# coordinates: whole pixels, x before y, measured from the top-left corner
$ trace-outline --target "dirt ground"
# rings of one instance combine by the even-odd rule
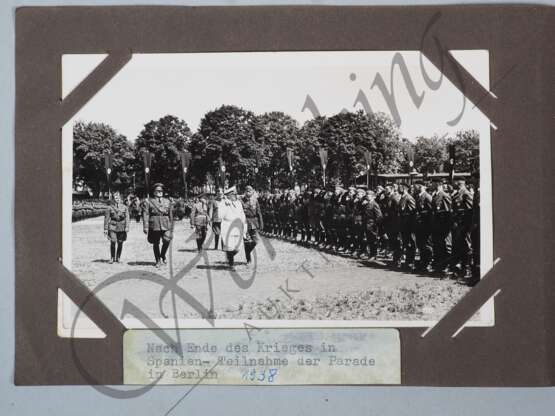
[[[132,222],[120,264],[109,264],[109,243],[103,235],[103,218],[99,217],[72,223],[72,271],[90,288],[97,291],[97,295],[116,316],[120,316],[124,299],[131,302],[152,318],[160,318],[167,314],[173,317],[172,292],[163,291],[164,285],[168,285],[172,276],[177,285],[174,291],[177,306],[176,313],[181,318],[199,318],[208,316],[203,309],[215,311],[210,316],[232,319],[401,320],[433,320],[439,318],[456,303],[470,289],[451,280],[395,271],[359,260],[323,252],[277,239],[263,239],[256,248],[256,262],[248,269],[245,263],[244,252],[237,255],[237,272],[232,274],[226,266],[224,252],[213,249],[213,239],[210,233],[204,251],[198,256],[192,228],[187,221],[176,222],[169,264],[160,269],[155,268],[151,245],[147,243],[141,224]]]

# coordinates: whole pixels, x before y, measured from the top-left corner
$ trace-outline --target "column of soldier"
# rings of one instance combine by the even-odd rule
[[[452,186],[438,179],[431,184],[419,182],[410,185],[406,183],[390,183],[370,189],[364,186],[344,188],[339,184],[327,189],[314,188],[301,192],[287,189],[261,193],[259,200],[264,220],[264,233],[268,236],[281,238],[303,245],[359,258],[380,266],[386,266],[414,273],[434,275],[441,278],[451,278],[473,287],[479,280],[479,190],[459,178]]]

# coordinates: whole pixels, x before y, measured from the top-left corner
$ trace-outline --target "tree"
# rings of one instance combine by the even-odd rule
[[[153,120],[146,124],[136,140],[134,149],[136,162],[135,166],[137,177],[139,184],[143,184],[144,177],[143,162],[143,151],[150,151],[153,155],[150,177],[151,183],[162,182],[170,193],[175,194],[180,193],[183,188],[182,174],[179,156],[180,152],[186,150],[191,138],[191,132],[185,121],[171,115],[167,115],[157,120]]]
[[[434,134],[432,137],[428,138],[421,136],[417,138],[414,149],[415,149],[415,169],[421,173],[425,173],[442,172],[444,164],[448,157],[447,152],[447,139],[444,137],[440,137]]]
[[[132,144],[122,135],[108,125],[103,123],[77,121],[73,128],[73,180],[83,179],[96,195],[103,191],[107,191],[107,179],[104,161],[104,153],[113,153],[113,160],[111,177],[113,189],[124,190],[129,187],[133,169],[133,159]]]
[[[475,176],[479,171],[479,133],[474,130],[457,131],[454,139],[449,142],[455,145],[455,171],[460,172],[468,172]]]
[[[298,126],[296,121],[290,116],[282,112],[270,112],[255,117],[254,122],[254,136],[259,153],[258,164],[259,162],[260,176],[266,178],[272,178],[272,187],[289,187],[293,185],[286,154],[288,148],[293,150],[295,157],[295,161],[293,161],[294,175],[297,174],[299,167],[298,158],[306,151],[300,144],[298,138]]]
[[[321,115],[313,119],[307,120],[299,130],[298,137],[298,151],[302,158],[302,163],[299,163],[298,170],[298,176],[301,182],[309,184],[313,186],[318,185],[322,186],[322,170],[321,161],[319,155],[319,150],[325,147],[321,134],[322,129],[327,119]]]
[[[254,113],[235,106],[225,105],[207,113],[201,120],[198,131],[193,137],[190,144],[190,150],[193,156],[192,174],[196,183],[201,184],[205,182],[207,173],[216,174],[219,168],[219,158],[221,157],[226,167],[226,174],[229,181],[234,184],[246,182],[254,170],[257,162],[257,153],[261,150],[254,137],[253,125],[255,117]]]
[[[362,111],[357,112],[343,112],[329,118],[323,124],[320,135],[324,146],[328,148],[329,160],[329,174],[333,181],[340,181],[345,184],[352,183],[357,176],[365,171],[364,151],[372,151],[372,169],[377,172],[382,173],[394,172],[399,170],[400,166],[399,156],[401,152],[400,148],[399,131],[391,119],[383,113],[366,114]]]

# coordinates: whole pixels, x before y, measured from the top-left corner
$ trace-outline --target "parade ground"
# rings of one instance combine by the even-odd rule
[[[197,253],[194,234],[189,221],[176,221],[174,231],[174,238],[170,247],[171,261],[160,269],[156,268],[151,245],[147,243],[142,224],[132,220],[120,263],[109,264],[109,242],[103,234],[103,216],[72,223],[72,271],[91,291],[117,274],[123,273],[126,277],[99,290],[96,295],[116,316],[120,316],[124,300],[129,300],[152,319],[161,318],[172,313],[171,295],[161,295],[163,287],[148,278],[154,276],[169,279],[185,269],[177,284],[202,305],[208,307],[212,298],[215,318],[222,319],[384,320],[434,320],[440,318],[471,289],[452,280],[394,270],[362,260],[330,253],[275,238],[265,238],[256,246],[256,260],[247,268],[243,251],[236,256],[236,273],[232,274],[226,265],[224,252],[214,249],[213,236],[209,234],[202,253]],[[183,300],[178,293],[176,305],[178,318],[201,318],[200,314]]]

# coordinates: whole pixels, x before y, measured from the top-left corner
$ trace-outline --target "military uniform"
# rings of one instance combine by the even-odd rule
[[[257,231],[263,229],[264,223],[260,206],[258,199],[254,196],[249,198],[245,197],[241,200],[246,221],[247,227],[244,244],[245,252],[247,263],[251,263],[251,253],[257,244],[259,239]]]
[[[220,241],[221,229],[221,225],[222,219],[219,211],[219,207],[222,201],[217,199],[213,199],[208,203],[209,207],[208,218],[211,223],[214,236],[215,243],[214,248],[216,250],[218,249],[218,245]]]
[[[400,196],[398,206],[399,224],[402,243],[402,251],[405,255],[405,264],[410,267],[414,266],[415,253],[416,249],[416,244],[414,232],[416,207],[415,199],[407,191]],[[400,261],[400,256],[396,256],[397,262]]]
[[[352,216],[351,243],[354,249],[358,251],[359,255],[365,254],[366,248],[366,229],[364,221],[365,211],[365,206],[367,201],[362,197],[357,196],[352,202]]]
[[[383,212],[384,220],[384,228],[387,238],[390,252],[393,253],[393,259],[394,263],[399,263],[401,253],[400,238],[400,232],[398,212],[398,207],[400,196],[397,192],[394,191],[385,197],[385,208]]]
[[[315,242],[318,243],[320,236],[320,205],[318,201],[319,193],[315,192],[311,194],[306,207],[308,221],[307,222],[307,241],[309,244],[312,240],[312,236],[314,236]]]
[[[105,212],[104,225],[104,229],[110,242],[110,250],[111,258],[110,262],[114,261],[119,262],[124,241],[126,241],[129,230],[129,211],[127,206],[122,203],[113,203]],[[116,242],[117,244],[117,251],[116,248]]]
[[[442,189],[435,192],[432,196],[432,207],[433,211],[432,226],[433,263],[432,265],[436,271],[443,271],[447,265],[449,258],[448,241],[451,224],[452,201],[450,196]]]
[[[364,220],[366,232],[366,240],[368,255],[372,258],[377,256],[378,239],[379,231],[379,227],[382,221],[383,217],[380,207],[376,201],[367,198],[363,201],[364,215]]]
[[[425,189],[416,197],[416,219],[415,228],[416,244],[420,255],[419,268],[420,269],[425,271],[430,264],[432,259],[432,213],[433,209],[432,204],[432,197]]]
[[[143,209],[143,229],[147,236],[148,242],[153,245],[154,254],[157,266],[159,266],[161,261],[166,263],[166,253],[173,236],[173,211],[171,203],[167,198],[159,197],[146,199]],[[162,246],[161,251],[159,244],[162,239]],[[158,183],[155,188],[159,187]]]
[[[191,226],[195,228],[196,239],[197,247],[197,251],[201,251],[204,242],[207,234],[208,225],[210,217],[209,216],[209,205],[203,198],[193,204],[190,218],[191,222]]]
[[[452,201],[453,217],[453,251],[451,261],[451,268],[454,270],[457,264],[460,263],[464,273],[470,274],[470,262],[472,253],[471,238],[473,210],[473,195],[465,188],[459,189]]]

